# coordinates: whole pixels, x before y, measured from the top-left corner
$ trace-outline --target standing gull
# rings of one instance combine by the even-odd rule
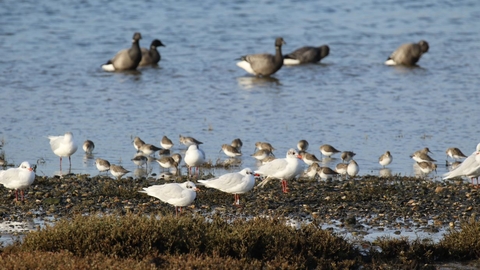
[[[188,149],[185,154],[184,160],[188,167],[189,173],[191,176],[192,174],[192,168],[195,166],[196,170],[198,176],[199,166],[201,166],[205,161],[205,154],[201,148],[200,150],[196,144],[193,144],[188,147]]]
[[[261,166],[254,172],[257,174],[262,175],[267,177],[258,185],[262,187],[272,178],[281,179],[282,191],[286,194],[289,190],[287,186],[287,180],[290,180],[301,174],[303,171],[303,164],[306,164],[301,160],[301,156],[293,149],[289,149],[286,155],[286,158],[280,159],[276,159]]]
[[[233,173],[228,173],[221,176],[219,178],[207,180],[198,180],[199,185],[203,185],[208,188],[214,188],[227,193],[234,194],[234,205],[239,205],[240,195],[252,190],[255,184],[255,180],[253,172],[250,168],[246,168],[241,171]]]
[[[196,197],[196,191],[197,189],[194,183],[190,181],[185,182],[180,184],[176,183],[171,183],[160,185],[154,185],[143,189],[143,191],[138,191],[159,199],[164,202],[175,206],[175,211],[177,217],[178,215],[178,208],[180,208],[180,213],[182,208],[191,204],[192,204]]]
[[[48,138],[50,141],[51,148],[55,155],[59,156],[60,158],[60,171],[62,167],[62,157],[68,157],[69,159],[70,169],[71,167],[71,155],[72,155],[76,152],[77,148],[77,146],[74,140],[72,132],[68,132],[64,134],[66,135],[60,136],[49,136]]]
[[[35,174],[32,168],[28,162],[24,160],[18,168],[11,168],[7,170],[0,170],[0,184],[3,184],[6,188],[15,190],[16,201],[18,201],[18,190],[22,191],[21,192],[21,200],[24,201],[24,189],[29,187],[33,183],[35,178]]]

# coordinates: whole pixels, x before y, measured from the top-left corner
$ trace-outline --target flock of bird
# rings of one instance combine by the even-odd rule
[[[256,171],[246,167],[239,172],[227,173],[217,178],[197,181],[198,185],[216,189],[234,195],[234,205],[240,205],[239,196],[253,189],[255,185],[255,177],[263,177],[263,181],[258,186],[263,188],[271,179],[277,179],[281,181],[281,186],[284,193],[289,193],[287,181],[300,177],[331,179],[339,176],[354,177],[359,173],[359,167],[354,158],[356,154],[351,151],[340,151],[327,143],[318,148],[323,157],[328,158],[340,153],[341,162],[333,169],[320,165],[321,161],[314,154],[307,152],[309,144],[306,140],[300,140],[297,144],[298,150],[292,148],[287,151],[285,158],[276,158],[273,153],[276,149],[268,142],[255,142],[255,153],[250,155],[261,162]],[[172,169],[177,173],[183,157],[179,154],[169,154],[174,144],[168,137],[164,136],[160,142],[161,147],[146,143],[138,137],[134,137],[133,144],[138,153],[132,160],[137,166],[142,166],[155,160],[162,168]],[[190,181],[182,183],[170,183],[144,188],[142,192],[159,199],[174,206],[177,213],[179,208],[190,205],[196,197],[197,185]],[[452,164],[452,170],[444,175],[444,179],[449,179],[464,176],[472,179],[477,179],[477,188],[480,174],[480,142],[473,153],[467,157],[457,148],[448,148],[445,154],[455,160]],[[24,161],[18,168],[11,168],[7,170],[0,170],[0,181],[6,188],[15,190],[15,198],[18,202],[18,190],[24,201],[23,190],[27,188],[34,182],[35,173],[28,161]],[[179,136],[179,142],[187,147],[183,160],[188,168],[188,174],[191,179],[198,175],[198,170],[206,161],[205,152],[199,147],[203,143],[192,137]],[[49,136],[51,149],[55,155],[59,156],[61,169],[63,157],[68,157],[71,168],[71,157],[78,149],[77,145],[71,132],[67,132],[62,136]],[[435,160],[429,156],[430,150],[426,147],[413,153],[411,157],[422,172],[426,174],[436,170]],[[95,162],[97,169],[101,172],[109,171],[114,176],[119,179],[130,171],[119,165],[110,164],[107,160],[97,158]],[[234,158],[242,155],[242,141],[237,138],[229,144],[223,144],[221,148],[226,156]],[[379,164],[384,167],[390,164],[393,158],[388,150],[378,160]],[[92,141],[86,140],[82,147],[86,154],[91,154],[96,146]],[[154,157],[158,151],[159,157]],[[456,161],[465,158],[463,162]]]
[[[285,55],[282,54],[282,45],[286,44],[282,37],[278,37],[275,41],[275,54],[262,53],[242,56],[236,64],[247,72],[256,76],[269,76],[277,72],[284,65],[295,65],[311,63],[317,63],[329,55],[330,49],[328,45],[323,45],[318,47],[310,46],[305,46]],[[157,50],[158,46],[165,46],[160,40],[156,39],[151,42],[150,49],[145,48],[141,48],[139,42],[142,37],[140,33],[136,32],[133,37],[131,48],[121,50],[111,59],[106,63],[102,65],[102,69],[106,71],[116,71],[135,70],[139,67],[151,65],[155,65],[160,61],[161,56]],[[422,40],[417,43],[407,43],[400,46],[390,55],[385,63],[387,65],[402,65],[413,66],[418,62],[421,56],[429,50],[429,45],[426,41]]]

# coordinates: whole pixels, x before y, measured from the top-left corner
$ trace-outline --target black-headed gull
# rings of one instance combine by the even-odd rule
[[[6,188],[15,190],[15,197],[18,202],[18,190],[22,191],[21,192],[21,200],[24,200],[24,189],[29,187],[33,183],[35,178],[35,174],[32,168],[28,162],[24,160],[18,168],[11,168],[7,170],[0,170],[0,183],[3,184]]]
[[[181,208],[192,204],[196,197],[196,191],[197,189],[194,183],[190,181],[187,181],[183,183],[169,183],[161,185],[154,185],[143,189],[143,191],[138,191],[159,199],[164,202],[175,206],[176,215],[178,215],[178,206],[181,212]]]
[[[387,65],[401,65],[412,66],[416,64],[424,53],[428,52],[429,48],[429,44],[426,41],[422,40],[417,43],[411,43],[403,44],[394,51],[389,57],[385,63]]]
[[[455,169],[443,175],[445,177],[442,179],[450,179],[455,177],[464,176],[465,176],[471,179],[473,186],[473,178],[477,179],[477,188],[478,186],[478,178],[480,175],[480,143],[476,146],[476,151],[474,152],[469,156]]]
[[[275,47],[276,51],[275,55],[265,53],[263,54],[254,54],[242,56],[240,59],[242,61],[237,62],[237,66],[243,69],[247,72],[256,76],[269,76],[273,74],[279,70],[283,65],[283,61],[284,61],[281,49],[282,45],[286,44],[283,39],[284,38],[279,37],[275,41]]]
[[[60,136],[47,136],[50,141],[51,148],[55,155],[56,155],[60,157],[60,170],[62,167],[62,157],[68,157],[69,159],[70,169],[71,167],[71,155],[73,155],[77,150],[77,145],[75,141],[74,140],[73,135],[70,131],[64,134],[66,135]]]
[[[282,189],[284,193],[288,193],[287,181],[292,179],[299,175],[303,172],[304,163],[299,155],[294,148],[287,150],[286,158],[278,159],[266,163],[258,168],[255,173],[267,177],[258,185],[262,187],[272,178],[281,179]]]
[[[197,144],[191,144],[188,148],[188,149],[185,154],[184,160],[188,167],[188,168],[190,175],[193,175],[191,171],[193,167],[195,167],[198,174],[199,169],[199,165],[200,167],[205,161],[205,153],[199,148]]]
[[[250,168],[245,168],[239,172],[229,173],[223,175],[218,178],[206,180],[198,180],[199,184],[209,188],[214,188],[227,193],[234,194],[234,205],[240,205],[239,201],[240,195],[252,190],[255,184],[255,178],[253,172]]]
[[[379,164],[383,166],[383,168],[391,163],[393,159],[391,153],[388,151],[387,151],[379,157]]]

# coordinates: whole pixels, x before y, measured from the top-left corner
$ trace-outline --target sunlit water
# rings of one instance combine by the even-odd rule
[[[202,146],[210,161],[227,158],[220,150],[222,144],[240,137],[244,143],[241,167],[258,167],[252,156],[255,141],[268,141],[276,148],[275,155],[281,157],[302,138],[310,141],[309,151],[320,158],[319,145],[328,143],[341,150],[355,151],[361,174],[379,174],[378,157],[388,149],[393,155],[391,174],[414,175],[413,162],[409,155],[420,148],[429,147],[438,163],[437,180],[445,171],[446,148],[456,146],[468,155],[474,151],[479,139],[479,101],[480,1],[450,1],[338,1],[321,3],[317,1],[239,1],[223,3],[208,0],[194,3],[187,1],[78,1],[8,1],[0,6],[0,46],[2,53],[0,60],[0,137],[5,143],[2,149],[8,161],[16,165],[25,160],[38,164],[37,175],[53,176],[59,169],[59,159],[52,153],[47,136],[72,131],[80,148],[72,157],[72,173],[98,174],[93,159],[85,159],[81,145],[86,138],[95,142],[94,158],[101,157],[133,171],[137,167],[129,160],[135,155],[132,138],[138,136],[148,143],[157,145],[164,134],[175,141],[174,152],[185,151],[178,141],[178,135],[192,136],[204,142]],[[274,38],[281,35],[286,42],[283,51],[287,53],[301,46],[329,44],[331,53],[321,64],[282,68],[271,80],[254,78],[235,65],[237,57],[251,53],[274,52]],[[107,73],[99,67],[121,49],[129,47],[132,35],[137,31],[142,33],[141,47],[147,47],[156,37],[168,46],[159,48],[162,58],[158,67],[141,69],[136,73]],[[383,65],[389,54],[403,42],[417,42],[422,39],[429,41],[430,51],[422,57],[417,68],[391,67]],[[158,164],[153,164],[153,173],[160,173]],[[341,160],[337,159],[327,164],[332,167]]]

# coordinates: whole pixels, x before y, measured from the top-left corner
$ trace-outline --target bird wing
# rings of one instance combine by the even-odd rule
[[[156,185],[145,188],[141,192],[146,193],[151,196],[160,199],[161,201],[169,203],[169,201],[176,198],[181,196],[183,190],[184,190],[181,186],[176,183],[170,183],[168,184],[160,185]]]
[[[476,170],[480,165],[476,160],[476,152],[473,152],[470,156],[461,163],[460,166],[453,170],[443,175],[444,179],[448,179],[453,178],[459,176],[464,176],[468,175]]]
[[[284,170],[288,163],[286,160],[287,159],[276,159],[263,165],[256,171],[254,172],[256,173],[264,175],[270,175],[274,174],[279,171]]]
[[[209,188],[214,188],[220,190],[224,192],[229,192],[229,190],[235,189],[236,186],[241,184],[243,180],[243,175],[237,172],[233,173],[228,173],[221,176],[219,178],[207,180],[199,180],[200,183]]]
[[[285,58],[296,59],[303,63],[308,62],[315,62],[319,60],[319,51],[317,48],[309,46],[305,46],[296,50],[289,54],[285,55]],[[314,60],[318,58],[318,60]]]

